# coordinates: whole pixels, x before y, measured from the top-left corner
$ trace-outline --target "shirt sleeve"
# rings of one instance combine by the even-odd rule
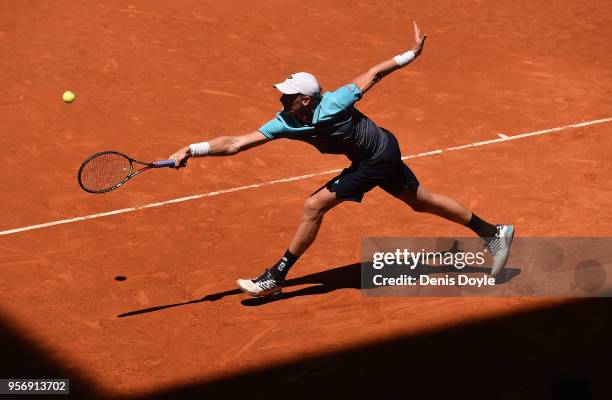
[[[278,118],[274,118],[260,127],[258,130],[266,137],[269,139],[276,139],[282,137],[285,132],[286,134],[286,128],[283,124]]]
[[[356,102],[362,98],[362,91],[354,84],[352,83],[341,87],[335,91],[329,94],[326,104],[327,113],[334,114],[341,112],[348,109],[353,106]]]

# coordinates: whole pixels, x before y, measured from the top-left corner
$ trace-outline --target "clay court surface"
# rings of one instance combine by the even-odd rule
[[[144,160],[163,159],[183,145],[223,135],[243,134],[257,129],[279,110],[278,94],[271,85],[302,69],[316,74],[325,90],[334,90],[378,62],[411,48],[411,21],[415,19],[429,36],[422,58],[385,79],[358,104],[358,108],[398,136],[404,156],[584,122],[599,121],[585,126],[407,160],[423,184],[432,190],[454,196],[487,220],[515,224],[518,236],[612,236],[609,209],[612,192],[611,148],[612,118],[612,3],[600,0],[555,2],[475,1],[402,2],[310,1],[180,1],[130,2],[101,0],[94,2],[5,1],[0,3],[0,91],[1,231],[111,211],[346,167],[348,161],[340,156],[325,156],[303,143],[279,140],[233,157],[191,160],[187,169],[146,172],[115,192],[97,196],[80,191],[75,176],[82,159],[99,150],[117,150]],[[346,203],[329,212],[316,242],[291,271],[287,297],[269,303],[250,299],[235,289],[235,279],[253,277],[279,258],[293,235],[305,198],[332,176],[319,174],[309,178],[253,187],[194,200],[0,236],[0,323],[4,353],[1,377],[71,377],[74,398],[265,398],[272,391],[288,399],[318,393],[336,398],[409,395],[419,398],[460,397],[512,399],[549,398],[552,383],[565,379],[588,382],[594,398],[609,398],[611,304],[607,299],[535,298],[454,298],[364,297],[359,289],[360,238],[371,236],[466,236],[470,231],[432,216],[415,213],[377,188],[360,204]],[[78,100],[69,105],[60,101],[63,90],[74,90]]]

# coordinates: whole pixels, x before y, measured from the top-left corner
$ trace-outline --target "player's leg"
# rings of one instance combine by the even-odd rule
[[[343,201],[342,199],[338,199],[335,193],[324,187],[320,190],[305,200],[301,220],[296,232],[293,237],[288,250],[293,255],[299,257],[308,249],[315,239],[322,222],[324,216],[326,212]]]
[[[476,215],[468,210],[456,200],[446,196],[430,192],[420,184],[416,190],[412,188],[402,191],[397,197],[417,212],[424,212],[436,215],[468,227],[484,240],[491,251],[493,258],[492,275],[497,275],[505,265],[509,254],[509,250],[514,234],[514,227],[511,225],[494,225],[480,218]]]
[[[463,225],[467,225],[472,217],[472,213],[468,210],[456,200],[446,196],[428,191],[424,186],[419,185],[417,189],[406,189],[396,197],[408,205],[415,211],[433,214]],[[482,227],[481,232],[476,232],[480,235],[483,234],[483,237],[493,236],[495,233],[495,227],[485,222]]]
[[[460,203],[456,200],[450,197],[428,191],[423,185],[420,184],[416,189],[412,188],[405,189],[396,197],[408,205],[416,212],[423,212],[433,214],[465,226],[469,228],[482,238],[488,241],[495,237],[497,230],[496,226],[480,218],[476,215],[468,210]]]
[[[305,201],[302,218],[288,249],[279,261],[257,278],[249,280],[238,279],[237,283],[240,289],[252,296],[266,296],[280,292],[285,278],[289,270],[298,259],[309,247],[314,241],[326,212],[343,201],[351,201],[360,202],[366,192],[376,186],[376,181],[369,173],[368,166],[363,163],[355,162],[339,175],[333,178],[313,194]]]
[[[382,177],[379,186],[384,190],[403,201],[416,211],[433,214],[463,225],[469,228],[484,239],[490,249],[494,259],[491,275],[496,275],[505,265],[514,233],[513,225],[494,225],[480,218],[468,210],[456,200],[444,195],[430,192],[420,184],[413,172],[401,159],[401,155],[396,138],[389,132],[389,145],[384,155],[386,162],[371,166],[375,173]]]
[[[281,259],[270,268],[265,270],[263,274],[256,278],[252,279],[239,279],[237,282],[238,287],[246,293],[253,296],[260,297],[272,295],[278,293],[282,290],[282,285],[289,270],[298,259],[310,246],[314,241],[318,232],[326,212],[343,201],[342,199],[338,199],[335,193],[330,192],[325,186],[307,198],[304,204],[303,211],[300,223],[289,247]]]

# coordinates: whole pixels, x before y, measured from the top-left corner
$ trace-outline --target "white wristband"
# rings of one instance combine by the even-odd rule
[[[210,152],[210,146],[208,142],[202,142],[200,143],[190,144],[190,151],[192,156],[195,157],[202,157],[208,155]]]
[[[397,62],[398,66],[402,67],[408,64],[413,61],[416,57],[415,53],[411,50],[396,56],[392,58]]]

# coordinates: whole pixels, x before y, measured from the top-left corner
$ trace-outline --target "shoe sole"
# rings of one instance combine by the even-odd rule
[[[505,268],[509,255],[510,251],[510,249],[513,239],[515,231],[514,226],[511,226],[511,232],[509,236],[505,237],[506,247],[508,250],[506,256],[496,271],[491,270],[491,276],[495,277],[496,276]]]
[[[282,291],[282,286],[280,286],[270,290],[261,292],[258,294],[250,291],[246,289],[241,286],[239,281],[236,281],[236,284],[239,289],[244,293],[250,296],[259,298],[263,297],[267,297],[280,294]]]

